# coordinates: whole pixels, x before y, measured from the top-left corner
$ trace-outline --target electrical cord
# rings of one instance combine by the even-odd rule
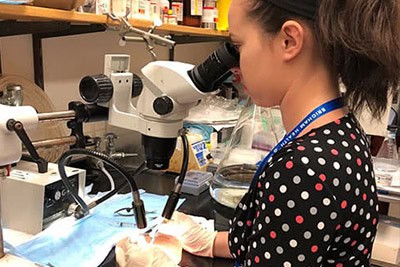
[[[93,207],[99,204],[118,192],[122,190],[125,185],[119,187],[98,200],[91,203],[90,202],[89,207],[77,193],[69,180],[65,171],[65,166],[68,159],[75,155],[84,155],[95,158],[102,161],[116,169],[125,179],[128,183],[131,189],[133,201],[132,206],[135,211],[135,215],[136,223],[139,229],[144,229],[147,225],[145,214],[144,204],[140,197],[139,191],[134,179],[124,168],[124,167],[114,160],[102,153],[95,151],[80,148],[76,148],[66,151],[60,158],[58,165],[59,173],[64,184],[78,205],[78,210],[74,214],[76,218],[80,218],[86,216],[89,212],[90,207]],[[134,176],[136,177],[145,169],[145,161],[136,172]]]
[[[189,143],[186,134],[186,129],[183,129],[180,136],[182,140],[183,152],[183,158],[181,170],[178,180],[170,194],[163,211],[162,213],[162,217],[169,220],[171,218],[176,207],[180,196],[181,194],[181,190],[187,170],[188,166],[189,156]]]

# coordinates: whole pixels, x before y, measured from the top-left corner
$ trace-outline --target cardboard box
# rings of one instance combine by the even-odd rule
[[[37,6],[51,8],[59,9],[70,10],[74,9],[84,4],[84,0],[34,0],[33,3],[34,6]]]

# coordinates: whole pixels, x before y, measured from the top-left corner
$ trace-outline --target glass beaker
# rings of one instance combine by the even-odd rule
[[[247,191],[257,168],[257,164],[261,161],[285,134],[281,118],[280,111],[278,108],[266,108],[258,106],[249,101],[243,110],[233,131],[229,142],[225,150],[224,157],[219,164],[210,187],[210,195],[219,203],[228,207],[235,208],[243,196]]]

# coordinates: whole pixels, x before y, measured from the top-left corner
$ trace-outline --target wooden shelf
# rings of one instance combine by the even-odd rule
[[[9,20],[9,19],[21,21],[59,21],[84,24],[106,24],[112,26],[118,25],[118,22],[114,21],[105,15],[100,15],[71,11],[38,7],[26,5],[14,5],[0,4],[0,20]],[[156,29],[159,31],[180,35],[188,35],[210,37],[228,37],[228,32],[220,32],[210,29],[192,27],[176,25],[170,25],[166,24]],[[152,21],[133,19],[128,19],[132,26],[144,29],[149,29],[152,25]]]

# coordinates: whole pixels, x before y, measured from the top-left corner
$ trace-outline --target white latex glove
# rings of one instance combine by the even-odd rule
[[[161,249],[151,244],[145,242],[141,242],[141,240],[132,241],[128,238],[125,238],[117,243],[115,250],[117,266],[120,267],[175,267],[179,266],[175,264],[172,259],[167,256]]]
[[[205,229],[193,220],[190,216],[180,212],[175,211],[171,220],[167,223],[161,226],[160,231],[167,233],[176,237],[181,241],[183,249],[188,252],[195,255],[205,257],[213,257],[213,252],[214,240],[216,236],[217,232],[215,231],[209,231]]]

